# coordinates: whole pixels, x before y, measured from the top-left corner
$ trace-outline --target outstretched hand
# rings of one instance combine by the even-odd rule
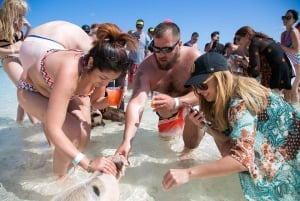
[[[130,143],[128,144],[122,143],[117,150],[116,149],[115,155],[121,155],[125,157],[127,161],[128,162],[124,165],[129,166],[130,164],[128,160],[128,155],[131,149],[131,147]]]
[[[165,191],[169,190],[174,187],[186,183],[190,181],[190,178],[189,169],[170,169],[164,176],[162,182],[162,186]]]

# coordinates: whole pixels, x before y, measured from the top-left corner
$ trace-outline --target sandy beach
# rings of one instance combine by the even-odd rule
[[[191,159],[187,160],[180,160],[180,153],[183,147],[182,139],[179,137],[170,141],[165,141],[158,136],[156,126],[157,118],[150,108],[150,97],[149,102],[142,120],[142,123],[134,140],[132,150],[129,158],[131,166],[126,169],[124,178],[123,176],[119,182],[120,190],[120,201],[221,201],[241,201],[245,200],[243,196],[237,175],[233,175],[219,178],[196,180],[167,192],[163,191],[161,187],[161,180],[166,171],[170,168],[182,168],[197,164],[204,163],[221,158],[212,139],[209,135],[206,135],[200,145],[193,153]],[[0,200],[11,201],[25,200],[32,201],[45,201],[50,199],[55,195],[70,186],[88,178],[91,175],[79,169],[71,169],[68,175],[68,179],[58,181],[52,173],[52,150],[48,145],[41,126],[32,126],[27,118],[22,126],[15,123],[15,119],[17,103],[16,96],[16,90],[0,66],[0,170]],[[123,133],[124,125],[117,122],[105,121],[105,127],[95,127],[92,131],[91,143],[84,153],[92,158],[96,156],[102,155],[106,156],[114,154],[121,141]],[[129,97],[130,91],[127,96],[127,101]]]

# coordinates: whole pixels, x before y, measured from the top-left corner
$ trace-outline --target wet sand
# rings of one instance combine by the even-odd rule
[[[180,153],[183,148],[182,138],[178,137],[170,141],[166,141],[159,137],[156,130],[157,117],[150,107],[150,98],[138,132],[133,142],[132,149],[129,159],[131,166],[126,169],[125,174],[121,179],[119,183],[120,189],[120,201],[221,201],[241,201],[245,200],[236,174],[231,176],[209,179],[194,180],[186,184],[166,192],[161,189],[161,179],[168,169],[173,168],[182,168],[215,160],[221,158],[211,137],[206,135],[198,148],[193,151],[192,159],[186,160],[180,160]],[[16,104],[15,88],[5,76],[3,71],[0,67],[0,85],[1,89],[0,98],[0,181],[0,200],[13,201],[25,200],[32,201],[45,201],[70,186],[86,179],[91,175],[79,169],[71,169],[67,177],[69,178],[58,182],[52,173],[52,150],[48,145],[41,126],[32,126],[27,118],[23,126],[15,124]],[[114,154],[122,139],[124,125],[115,122],[105,121],[105,127],[95,127],[92,131],[91,143],[84,153],[91,158],[102,155],[106,156]],[[5,93],[1,92],[5,89]]]

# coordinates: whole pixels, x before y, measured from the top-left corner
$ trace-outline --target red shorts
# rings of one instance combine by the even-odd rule
[[[158,124],[158,129],[159,133],[162,137],[166,136],[167,137],[171,136],[178,135],[178,133],[182,133],[182,131],[184,127],[184,108],[180,108],[182,109],[179,109],[178,113],[169,118],[165,119],[160,118]]]

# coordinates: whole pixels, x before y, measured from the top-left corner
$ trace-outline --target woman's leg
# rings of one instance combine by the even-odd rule
[[[16,86],[20,78],[23,71],[23,67],[22,67],[20,62],[18,58],[16,57],[9,57],[11,58],[7,58],[2,61],[4,70],[10,79],[14,84]],[[17,112],[17,117],[16,119],[17,123],[22,123],[24,119],[26,113],[20,105],[18,105]],[[34,117],[28,114],[27,114],[30,120],[33,124],[37,124],[38,122],[38,120]]]
[[[89,142],[90,136],[90,110],[89,97],[84,100],[75,100],[71,101],[68,110],[64,124],[62,129],[65,134],[78,150],[83,151],[86,147]],[[49,99],[43,96],[38,93],[26,91],[18,88],[18,98],[19,102],[24,109],[39,119],[43,124],[45,121],[45,115],[47,111],[48,103]],[[61,150],[55,147],[53,158],[53,164],[54,172],[61,176],[65,175],[68,168],[71,163],[71,159],[66,156]],[[47,139],[51,139],[47,136],[47,132],[45,132]]]

